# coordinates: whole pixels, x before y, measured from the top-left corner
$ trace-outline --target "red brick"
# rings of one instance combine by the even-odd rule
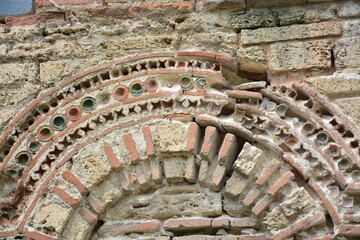
[[[212,220],[211,227],[214,228],[228,228],[230,226],[230,222],[228,218],[220,217],[218,218],[216,218]]]
[[[94,226],[96,224],[97,220],[96,216],[95,216],[88,210],[84,208],[80,208],[79,210],[78,208],[78,212],[81,217],[87,222],[88,222],[89,225]]]
[[[334,239],[332,235],[328,234],[328,235],[320,237],[317,237],[310,240],[330,240]]]
[[[163,226],[165,230],[187,230],[198,229],[207,228],[211,226],[211,219],[209,218],[179,218],[177,219],[169,219],[164,222]]]
[[[360,225],[342,225],[338,227],[337,235],[352,236],[360,236]]]
[[[53,13],[50,12],[46,13],[37,13],[32,15],[22,16],[9,16],[5,18],[5,21],[8,26],[14,26],[31,25],[41,23],[65,21],[65,17],[64,13]]]
[[[153,181],[158,184],[162,183],[163,178],[162,171],[161,167],[159,163],[156,159],[154,159],[150,161],[151,174],[152,178]]]
[[[231,229],[248,228],[253,228],[257,227],[257,221],[253,219],[249,218],[232,218],[231,220],[230,218],[230,223]]]
[[[261,110],[257,107],[250,106],[246,104],[236,104],[235,107],[239,110],[244,111],[250,115],[254,115],[261,116],[264,114],[262,110]]]
[[[0,232],[0,238],[2,238],[6,239],[6,237],[8,237],[16,235],[19,233],[17,230],[12,230],[14,231]]]
[[[266,196],[264,197],[258,201],[254,207],[252,208],[252,212],[256,215],[258,215],[268,207],[270,203],[270,197],[268,196]]]
[[[146,143],[146,151],[148,156],[151,156],[155,155],[155,150],[152,137],[151,135],[151,131],[149,127],[143,127],[142,130]]]
[[[191,122],[189,125],[187,135],[187,141],[186,150],[188,151],[192,151],[197,154],[199,151],[200,140],[201,132],[200,127],[195,122]]]
[[[250,190],[245,197],[242,202],[245,206],[248,206],[252,204],[259,195],[259,193],[260,193],[258,189],[254,188]]]
[[[220,191],[224,184],[226,179],[225,180],[226,174],[226,168],[225,166],[217,165],[211,178],[210,185],[210,189],[214,190],[215,191]]]
[[[139,183],[141,188],[146,189],[150,186],[149,178],[148,174],[147,169],[146,170],[142,164],[143,163],[140,163],[136,165],[135,169],[137,182]]]
[[[75,209],[75,208],[79,207],[79,202],[68,194],[65,190],[62,189],[57,186],[53,186],[52,189],[53,192],[59,196],[62,200],[68,204],[73,208]]]
[[[239,240],[268,240],[268,238],[263,235],[252,235],[248,236],[239,236]]]
[[[90,194],[87,198],[87,200],[90,205],[96,213],[100,214],[104,212],[105,210],[105,208],[101,205],[99,201],[92,196]]]
[[[68,170],[67,170],[63,172],[62,175],[64,179],[75,186],[79,191],[82,195],[86,195],[89,192],[87,188],[83,185],[79,179]]]
[[[126,133],[128,134],[124,134],[123,137],[124,142],[129,154],[130,158],[131,161],[134,162],[140,159],[140,156],[136,147],[136,146],[135,142],[131,133]]]
[[[230,97],[237,98],[254,99],[262,99],[262,95],[261,93],[248,91],[242,90],[226,90],[226,94]]]
[[[272,176],[275,171],[279,168],[280,164],[279,160],[273,159],[268,163],[262,171],[258,177],[256,184],[262,185],[267,181],[270,176]]]
[[[216,54],[216,61],[222,64],[222,66],[226,67],[227,68],[233,72],[238,72],[238,63],[237,59],[232,57],[219,54]]]
[[[218,161],[220,165],[222,165],[226,166],[227,170],[231,170],[230,169],[232,166],[237,157],[238,150],[238,146],[237,141],[235,135],[228,133],[226,134],[221,147],[218,154]]]
[[[180,56],[184,56],[197,57],[195,58],[200,57],[205,58],[207,60],[214,61],[216,59],[216,55],[217,54],[208,52],[194,51],[180,51],[176,53],[178,54],[176,55]]]
[[[291,171],[287,171],[272,185],[268,191],[269,194],[274,195],[276,193],[283,187],[291,181],[295,177],[293,173]]]
[[[210,126],[206,128],[205,133],[203,144],[201,148],[201,153],[202,155],[207,157],[211,160],[213,160],[218,151],[220,140],[219,134],[216,128],[211,126]]]
[[[318,213],[318,214],[304,218],[296,222],[292,225],[294,230],[297,231],[310,228],[311,227],[324,223],[326,222],[325,217],[323,213]]]
[[[104,143],[104,146],[103,144],[104,151],[109,161],[110,165],[116,169],[121,167],[121,164],[116,155],[111,147],[108,143]]]
[[[158,220],[142,220],[138,221],[121,221],[112,223],[107,226],[106,225],[98,232],[101,234],[105,236],[110,235],[122,233],[122,234],[129,233],[136,233],[153,232],[157,232],[160,228],[160,221]]]
[[[44,233],[35,232],[31,232],[27,231],[25,234],[25,237],[36,240],[56,240],[57,238],[52,237],[48,235],[42,234]]]
[[[308,185],[312,188],[322,201],[329,213],[332,219],[335,224],[340,224],[340,219],[337,211],[334,207],[330,200],[327,197],[327,196],[319,186],[312,180],[311,179],[308,183]]]
[[[273,235],[272,238],[274,240],[283,240],[288,238],[292,236],[294,232],[292,228],[290,227],[291,228],[287,228]]]
[[[355,182],[355,184],[351,183],[350,185],[349,183],[345,189],[345,192],[352,194],[359,194],[360,192],[360,184],[356,184]]]

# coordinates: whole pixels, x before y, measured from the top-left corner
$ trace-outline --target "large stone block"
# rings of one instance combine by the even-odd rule
[[[353,17],[360,16],[360,3],[357,1],[344,1],[340,7],[339,6],[338,12],[338,16],[341,17]]]
[[[257,148],[246,142],[242,150],[234,164],[234,169],[237,171],[241,172],[247,176],[250,176],[256,170],[258,165],[263,161],[265,156],[264,155],[263,151]]]
[[[266,62],[265,53],[262,47],[258,46],[250,46],[252,47],[239,48],[238,52],[237,53],[237,57],[240,65],[240,69],[244,71],[258,73],[266,73]]]
[[[288,26],[272,28],[262,28],[254,30],[245,30],[241,31],[241,43],[245,45],[263,43],[284,41],[288,40],[303,39],[323,37],[330,36],[336,36],[341,34],[342,26],[341,22],[329,22],[325,23],[318,23]]]
[[[349,98],[343,98],[337,99],[336,98],[335,103],[341,108],[345,115],[349,116],[354,120],[357,125],[360,125],[360,97],[353,97]]]
[[[345,38],[341,39],[336,43],[335,48],[335,63],[336,67],[340,67],[342,68],[347,67],[351,67],[358,68],[360,65],[360,57],[359,59],[360,51],[360,38],[356,37],[352,38]]]
[[[289,71],[310,69],[315,68],[331,68],[331,54],[332,42],[327,40],[316,40],[314,41],[301,42],[291,43],[278,43],[271,45],[270,50],[270,54],[271,58],[270,63],[270,70],[274,72],[282,72]]]
[[[67,240],[83,240],[87,237],[92,226],[87,223],[79,214],[73,214],[70,218],[65,227],[62,233],[62,237],[63,237]]]
[[[336,73],[331,76],[326,76],[311,78],[306,79],[306,83],[307,82],[323,91],[330,97],[347,97],[351,94],[353,94],[360,91],[360,76],[358,73],[344,72]]]
[[[41,224],[46,229],[60,233],[64,227],[70,215],[70,211],[56,204],[50,204],[45,206],[44,206],[38,211],[36,213],[33,219],[34,223]]]
[[[37,85],[30,82],[25,82],[23,83],[19,83],[7,84],[3,86],[0,85],[0,106],[5,106],[16,105],[20,109],[22,105],[17,105],[19,103],[26,100],[27,98],[30,102],[40,90],[40,85]]]
[[[184,127],[182,124],[178,124],[166,123],[168,124],[157,125],[156,129],[157,139],[157,143],[160,149],[160,151],[167,152],[175,152],[182,151],[184,148],[183,143],[185,142],[184,135],[185,137],[184,131]]]
[[[6,84],[19,82],[24,81],[32,82],[32,81],[36,80],[37,74],[37,67],[35,63],[26,63],[22,64],[14,63],[10,63],[8,64],[0,64],[0,84]],[[1,56],[1,51],[0,54]]]

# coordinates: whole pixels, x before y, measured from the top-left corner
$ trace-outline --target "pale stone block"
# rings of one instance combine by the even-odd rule
[[[240,69],[244,71],[258,73],[266,73],[266,62],[265,53],[262,47],[256,46],[253,46],[249,47],[240,47],[237,53],[237,57],[239,62]]]
[[[306,2],[306,0],[293,0],[290,2],[287,0],[252,0],[247,2],[247,7],[262,7],[279,6],[288,5],[305,4]]]
[[[360,97],[352,97],[350,98],[343,98],[337,99],[334,101],[344,113],[344,114],[349,116],[354,120],[357,125],[360,125]]]
[[[339,22],[327,22],[323,23],[318,23],[288,26],[272,28],[264,28],[253,30],[241,30],[241,41],[244,45],[264,43],[272,42],[276,42],[289,40],[302,39],[315,38],[329,36],[337,36],[341,34],[342,28],[342,24]]]
[[[36,64],[32,63],[26,63],[22,64],[14,63],[11,63],[7,64],[0,64],[0,84],[7,84],[25,81],[31,82],[35,80],[37,75],[37,69]],[[1,47],[0,49],[0,55],[1,53]]]
[[[180,157],[172,157],[174,158],[165,159],[164,162],[164,166],[165,176],[168,182],[173,183],[183,182],[185,173],[185,168],[186,160]]]
[[[180,124],[176,124],[168,123],[167,124],[157,125],[156,129],[157,137],[157,142],[160,149],[160,151],[167,152],[176,152],[181,151],[183,150],[184,132],[184,126]]]
[[[43,224],[43,227],[51,231],[55,231],[59,233],[61,232],[68,219],[70,215],[70,211],[56,204],[50,204],[45,206],[44,206],[38,211],[36,213],[33,220],[34,222],[39,224]]]
[[[289,71],[310,69],[315,68],[331,68],[331,49],[332,45],[331,41],[323,40],[317,40],[315,41],[302,42],[290,43],[278,43],[271,45],[270,50],[271,59],[270,62],[270,69],[274,72],[280,72]]]
[[[87,238],[90,230],[92,226],[91,226],[78,214],[73,214],[70,218],[65,227],[62,233],[62,236],[67,240],[83,240]]]
[[[360,38],[355,37],[353,38],[345,38],[341,39],[336,43],[335,48],[335,63],[336,67],[353,67],[358,68],[360,64],[360,60],[359,56],[360,52]]]
[[[241,172],[247,176],[250,176],[256,168],[257,165],[263,160],[264,160],[264,155],[263,151],[252,145],[246,142],[244,145],[242,150],[234,164],[234,169],[237,171]]]
[[[357,1],[344,1],[340,7],[339,6],[338,12],[338,16],[341,17],[355,17],[360,15],[360,3]]]

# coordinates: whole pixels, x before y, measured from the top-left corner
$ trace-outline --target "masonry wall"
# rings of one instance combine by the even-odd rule
[[[270,87],[283,86],[289,87],[296,82],[316,90],[310,94],[321,96],[338,106],[341,118],[350,117],[355,123],[354,130],[360,125],[360,75],[359,71],[360,55],[360,1],[294,0],[246,0],[143,0],[34,0],[34,13],[24,16],[7,16],[0,26],[0,129],[3,133],[14,121],[15,116],[33,100],[50,90],[59,87],[61,82],[90,68],[103,66],[123,58],[132,60],[141,55],[149,57],[168,56],[189,59],[198,58],[207,60],[215,59],[224,66],[222,73],[229,82],[228,88],[248,82],[266,82]],[[103,180],[101,174],[106,175],[119,164],[112,157],[123,150],[136,163],[141,158],[134,145],[142,145],[144,158],[155,155],[145,148],[149,141],[144,131],[135,135],[120,135],[131,144],[112,152],[111,147],[104,147],[110,163],[103,164],[104,155],[95,158],[95,168],[104,165],[104,169],[96,170],[94,175],[82,177],[102,179],[94,185],[95,192],[88,198],[100,198],[106,187],[98,184]],[[285,189],[289,195],[303,194],[304,204],[313,207],[308,213],[314,216],[287,226],[286,220],[281,227],[272,229],[275,234],[278,229],[283,229],[275,239],[285,239],[290,229],[306,229],[318,225],[324,225],[329,217],[321,212],[324,204],[317,202],[310,204],[310,197],[295,185],[308,184],[310,179],[305,177]],[[191,135],[186,125],[192,118],[185,114],[175,118],[186,123],[183,133],[176,132],[177,126],[170,125],[164,129],[152,128],[161,148],[166,149],[168,140],[182,142],[172,147],[183,147],[181,135]],[[207,125],[210,120],[202,119],[201,136],[220,149],[226,137]],[[286,164],[272,186],[264,192],[272,196],[284,185],[300,177],[294,175]],[[186,224],[173,219],[165,221],[149,220],[149,231],[166,230],[187,230]],[[241,232],[252,234],[256,224],[242,219],[225,219],[225,225]],[[80,204],[61,191],[69,189],[67,183],[61,183],[51,189],[55,194],[75,209]],[[85,187],[67,170],[60,176],[80,189],[77,196],[88,196]],[[163,166],[168,183],[177,183],[177,173],[170,170],[179,163],[173,159],[169,167]],[[200,229],[222,223],[217,219],[209,219],[210,215],[194,220]],[[37,225],[43,224],[44,216],[58,207],[43,208],[34,218]],[[220,191],[226,171],[221,164],[222,179],[209,183],[209,189]],[[50,228],[60,234],[65,226],[57,223],[55,219],[47,219]],[[80,214],[88,225],[94,225],[95,217],[82,209]],[[297,164],[297,169],[301,173],[303,169],[322,169],[321,165],[312,166]],[[198,171],[202,166],[195,166],[195,160],[185,160],[195,167],[188,170],[182,162],[183,171]],[[250,206],[259,194],[254,190],[246,195]],[[275,226],[279,220],[275,210],[267,221]],[[324,231],[325,237],[315,239],[333,239],[323,228],[317,231],[315,227],[311,231],[318,233]],[[226,193],[238,196],[236,188],[228,187]],[[186,181],[195,182],[202,178],[200,173],[193,179],[189,176]],[[254,108],[245,108],[254,116],[260,113]],[[139,175],[145,171],[136,167],[130,170]],[[142,222],[134,222],[129,226],[142,228]],[[293,239],[307,239],[305,234],[295,235]],[[46,239],[30,233],[26,237],[37,239]],[[243,173],[248,171],[241,168],[243,164],[239,160],[238,171]],[[185,152],[190,149],[168,150],[164,152]],[[269,200],[265,197],[259,202],[259,208]],[[253,93],[250,98],[262,98],[261,94]],[[349,239],[355,239],[359,232],[351,233]],[[169,129],[174,132],[174,138],[166,134]],[[78,159],[79,163],[89,167],[85,160]],[[254,206],[252,213],[258,216],[265,207],[258,213]],[[355,140],[350,143],[357,149],[359,144]],[[282,148],[287,150],[292,147],[290,142]],[[147,179],[139,189],[148,187]],[[86,144],[92,144],[98,138],[92,138]],[[73,236],[70,230],[61,236]],[[348,234],[345,228],[339,230],[341,234]],[[65,212],[63,217],[69,219],[70,212]],[[349,200],[359,204],[355,196]],[[339,200],[341,206],[348,204],[343,200]],[[360,221],[355,217],[352,223],[356,224]],[[355,195],[359,192],[357,184],[354,191]],[[205,149],[201,156],[209,156]],[[317,184],[312,184],[313,190],[317,190]],[[321,196],[330,195],[334,192],[327,192]],[[295,203],[301,197],[290,200]],[[272,153],[266,155],[280,158]],[[246,239],[267,239],[255,237]],[[89,153],[94,147],[83,152]],[[216,72],[216,64],[211,69]],[[237,94],[230,91],[229,96]],[[161,145],[163,135],[165,144]],[[272,164],[279,165],[275,159]],[[118,229],[116,225],[108,228]],[[193,239],[180,237],[174,239]],[[346,139],[341,143],[349,144]],[[341,185],[342,191],[347,185]],[[238,181],[234,174],[233,181]],[[280,138],[287,134],[282,132]],[[252,199],[251,193],[257,195]],[[66,229],[72,228],[69,223]],[[236,220],[241,226],[236,226]],[[211,138],[217,136],[216,141]],[[229,148],[225,151],[234,151]],[[297,149],[300,155],[302,150]]]

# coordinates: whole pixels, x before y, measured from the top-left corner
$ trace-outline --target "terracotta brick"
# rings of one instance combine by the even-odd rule
[[[206,128],[205,133],[203,144],[201,148],[201,155],[206,156],[209,160],[213,160],[215,157],[217,153],[219,147],[220,141],[220,137],[218,132],[216,128],[211,126],[210,126]]]
[[[152,178],[153,181],[158,184],[162,183],[163,179],[163,176],[161,167],[159,163],[156,159],[154,159],[150,161],[151,174]]]
[[[87,200],[90,205],[95,212],[99,214],[103,213],[105,210],[105,209],[98,200],[93,197],[94,196],[89,195],[87,198]]]
[[[150,185],[149,172],[147,172],[142,163],[140,163],[136,165],[135,170],[136,174],[136,178],[139,184],[140,184],[140,188],[145,189],[147,189]]]
[[[230,220],[228,218],[220,217],[218,218],[216,218],[212,220],[211,227],[214,228],[228,228],[230,225]]]
[[[340,224],[340,219],[336,209],[321,188],[312,180],[311,179],[308,183],[308,185],[312,188],[322,201],[329,213],[330,213],[331,217],[335,224]]]
[[[87,222],[88,222],[89,225],[93,226],[95,225],[97,221],[97,217],[93,215],[90,211],[84,208],[80,208],[79,210],[78,208],[78,212],[81,217]]]
[[[274,195],[276,193],[283,187],[291,181],[295,177],[293,173],[291,171],[287,171],[272,185],[268,191],[269,194]]]
[[[24,233],[26,234],[24,235],[28,238],[30,238],[36,240],[56,240],[57,238],[49,236],[50,235],[46,235],[42,233],[37,232],[33,232],[28,231]]]
[[[99,233],[106,236],[116,234],[120,234],[133,233],[131,232],[137,233],[156,232],[159,230],[160,226],[160,221],[158,220],[146,220],[134,221],[131,220],[127,221],[120,221],[111,223],[108,225],[104,225],[99,231]]]
[[[248,228],[253,228],[257,227],[257,221],[251,218],[231,218],[230,221],[230,225],[231,229]]]
[[[165,230],[187,230],[198,229],[207,228],[211,226],[211,219],[209,218],[179,218],[177,219],[169,219],[164,222],[163,226]]]
[[[149,127],[143,127],[142,130],[146,143],[146,151],[148,156],[151,156],[155,155],[155,150],[152,137],[151,135],[151,131]]]
[[[30,25],[42,23],[54,22],[65,21],[65,17],[64,13],[53,13],[50,12],[46,13],[37,13],[32,15],[24,16],[9,16],[5,18],[5,21],[8,26],[17,26]]]
[[[191,122],[189,125],[187,132],[186,150],[188,151],[192,151],[197,154],[199,152],[201,131],[199,126],[195,122]]]
[[[252,208],[252,212],[256,215],[258,215],[268,207],[270,203],[270,197],[268,196],[266,196],[264,197],[258,201],[254,207]]]
[[[263,235],[251,235],[249,236],[241,236],[240,235],[239,240],[268,240],[268,238]]]
[[[6,237],[10,237],[11,236],[16,235],[20,232],[16,230],[12,230],[14,231],[0,232],[0,238],[2,238],[6,239]]]
[[[89,191],[88,190],[81,182],[77,177],[68,170],[67,170],[63,172],[62,175],[64,179],[75,186],[79,191],[82,195],[86,195]]]
[[[262,94],[257,92],[253,92],[244,90],[226,90],[226,94],[230,97],[244,99],[262,99]]]
[[[136,146],[135,142],[131,133],[126,133],[128,134],[123,135],[123,139],[126,147],[130,156],[130,160],[133,162],[139,160],[140,156],[136,147]]]
[[[272,238],[274,240],[284,240],[292,236],[294,232],[292,228],[290,227],[291,228],[287,228],[273,235]]]
[[[79,202],[62,189],[57,186],[53,186],[52,189],[53,192],[59,196],[62,200],[68,204],[73,208],[75,209],[75,208],[79,207]]]
[[[238,150],[238,146],[237,141],[235,135],[228,133],[227,132],[224,139],[221,147],[218,154],[218,161],[220,165],[226,166],[226,170],[230,170],[233,164],[237,157]]]
[[[123,173],[123,172],[119,174],[119,181],[121,185],[123,190],[126,192],[131,192],[131,184],[128,179],[125,173]]]
[[[268,163],[262,171],[258,177],[256,184],[262,185],[267,181],[270,176],[272,176],[275,171],[279,168],[280,164],[279,160],[273,159]]]
[[[260,193],[258,189],[254,188],[250,190],[245,197],[242,202],[245,206],[248,206],[252,204],[259,195]]]
[[[112,148],[111,147],[108,143],[104,143],[103,146],[104,151],[108,159],[111,166],[116,169],[121,167],[121,164]]]
[[[297,231],[306,229],[317,225],[325,223],[326,220],[324,215],[323,213],[319,213],[305,218],[304,218],[292,224],[294,230]]]
[[[360,225],[340,225],[337,231],[337,235],[352,236],[360,236]]]
[[[310,240],[332,240],[333,238],[333,236],[329,234],[328,235],[320,237],[317,237]]]
[[[195,158],[194,156],[189,156],[186,163],[185,173],[185,177],[186,181],[192,183],[196,183],[197,179],[197,170]]]
[[[220,191],[224,184],[226,179],[225,180],[226,174],[226,168],[225,166],[217,165],[211,178],[209,186],[213,191]]]

